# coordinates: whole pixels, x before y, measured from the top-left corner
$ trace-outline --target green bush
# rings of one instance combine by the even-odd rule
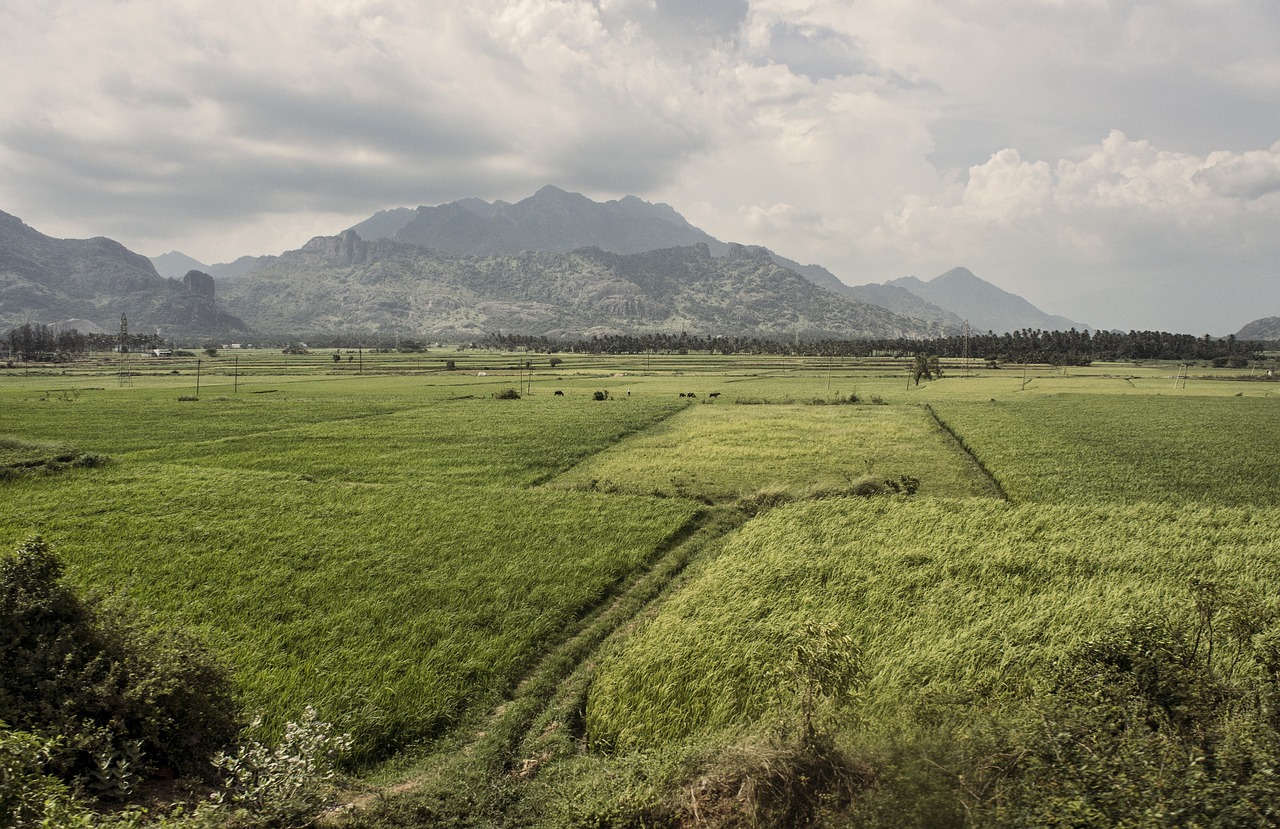
[[[61,737],[49,750],[46,768],[68,781],[78,781],[103,796],[127,797],[132,782],[145,767],[188,773],[205,769],[209,758],[233,739],[238,729],[229,677],[202,648],[174,631],[147,630],[101,604],[85,602],[64,582],[62,564],[38,536],[20,545],[15,554],[0,561],[0,665],[0,719],[16,729],[44,737]]]
[[[1133,617],[1079,648],[1061,664],[1020,729],[1011,730],[1003,757],[1008,758],[984,802],[968,804],[981,825],[1002,826],[1150,827],[1179,826],[1275,826],[1280,819],[1280,778],[1275,773],[1275,758],[1280,755],[1277,673],[1272,643],[1278,639],[1274,616],[1258,595],[1192,580],[1192,613]]]
[[[329,805],[339,760],[351,747],[351,735],[336,733],[331,724],[320,721],[314,708],[307,706],[300,721],[287,723],[281,740],[273,746],[264,745],[250,735],[238,745],[234,753],[218,753],[213,762],[223,774],[223,786],[213,794],[214,808],[232,816],[250,816],[269,826],[311,826],[316,815]],[[255,722],[249,731],[256,730],[261,723]]]
[[[4,723],[0,721],[0,827],[54,827],[91,826],[90,814],[76,802],[66,784],[44,772],[44,766],[57,741],[40,739],[31,734],[8,730]]]

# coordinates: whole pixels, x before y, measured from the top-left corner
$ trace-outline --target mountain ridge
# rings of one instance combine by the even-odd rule
[[[315,237],[298,250],[283,253],[277,262],[226,285],[227,303],[261,331],[275,323],[290,331],[333,331],[350,327],[418,336],[473,339],[488,333],[521,333],[579,337],[593,333],[670,332],[690,331],[761,336],[920,337],[942,333],[937,327],[825,291],[798,274],[776,264],[762,247],[732,245],[724,257],[713,257],[705,243],[622,255],[591,246],[568,252],[524,251],[514,254],[458,254],[385,238],[367,241],[351,228],[336,237]]]
[[[53,238],[37,231],[18,218],[0,210],[0,331],[28,322],[50,323],[68,319],[85,319],[107,331],[117,330],[121,314],[125,314],[136,331],[153,329],[190,333],[218,333],[244,329],[243,322],[218,310],[212,291],[212,281],[181,281],[160,277],[149,259],[104,236],[81,240]]]
[[[514,254],[527,250],[567,252],[588,245],[623,254],[702,243],[716,256],[725,256],[731,246],[694,226],[669,204],[647,202],[632,195],[600,203],[548,184],[526,198],[513,203],[469,198],[434,206],[386,209],[349,228],[368,240],[385,238],[459,254]],[[1006,331],[1028,327],[1087,327],[1044,312],[1022,298],[1002,290],[960,268],[975,281],[968,288],[982,297],[976,301],[947,290],[948,278],[932,288],[913,277],[901,281],[856,286],[849,285],[821,265],[801,263],[768,250],[775,263],[797,273],[833,294],[855,299],[958,332],[967,317],[977,329]],[[999,315],[990,313],[991,309],[1003,309]]]
[[[1087,330],[1089,326],[1058,316],[1045,313],[1025,299],[981,279],[964,267],[956,267],[925,282],[913,276],[886,281],[884,285],[903,289],[925,301],[947,310],[968,321],[975,331],[1002,333],[1026,328],[1044,330]]]

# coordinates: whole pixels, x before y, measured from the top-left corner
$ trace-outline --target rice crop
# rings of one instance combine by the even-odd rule
[[[495,401],[473,378],[437,385],[402,377],[269,383],[278,393],[226,395],[179,402],[171,379],[152,386],[98,387],[61,398],[33,388],[33,380],[10,384],[3,393],[7,427],[20,436],[4,444],[15,457],[63,452],[49,437],[111,454],[114,464],[104,469],[1,483],[0,544],[9,548],[39,532],[68,560],[70,576],[86,588],[123,594],[159,624],[190,627],[232,666],[246,703],[279,724],[310,704],[356,735],[358,755],[367,761],[440,734],[499,700],[550,644],[573,632],[574,624],[652,559],[656,550],[694,515],[691,503],[527,489],[531,485],[682,407],[676,399],[592,401],[585,397]]]
[[[997,705],[1028,693],[1027,677],[1123,614],[1180,602],[1191,576],[1259,589],[1275,598],[1275,575],[1280,567],[1280,509],[1198,505],[1015,505],[988,499],[955,500],[884,498],[809,502],[776,509],[748,523],[654,617],[605,659],[591,688],[586,713],[588,737],[597,745],[632,749],[707,738],[717,732],[775,720],[790,701],[778,698],[778,666],[786,664],[806,621],[837,622],[859,643],[866,686],[857,708],[836,714],[836,729],[860,721],[903,722],[930,710]]]
[[[189,627],[231,665],[247,704],[278,724],[310,704],[354,733],[365,760],[440,734],[462,717],[496,703],[539,653],[646,561],[692,514],[687,502],[492,488],[459,488],[424,482],[372,487],[339,482],[308,482],[294,475],[138,463],[9,485],[0,531],[0,545],[12,549],[24,536],[41,532],[65,558],[73,580],[91,589],[112,591],[154,614],[154,623]]]
[[[948,424],[999,481],[1013,500],[1068,503],[1169,501],[1233,505],[1280,505],[1280,456],[1270,449],[1268,436],[1280,431],[1280,405],[1264,397],[1204,396],[1197,397],[1084,395],[1061,394],[1050,397],[1028,397],[1008,400],[940,402],[934,407],[940,419]]]
[[[717,501],[741,499],[763,490],[784,491],[796,497],[848,491],[860,479],[895,479],[905,475],[920,480],[920,492],[958,496],[997,494],[981,471],[922,408],[864,405],[695,405],[660,424],[592,456],[554,481],[555,486],[667,495],[688,495]]]

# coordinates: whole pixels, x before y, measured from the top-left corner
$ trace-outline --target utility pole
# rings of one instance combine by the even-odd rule
[[[196,392],[196,396],[198,399],[200,390],[201,366],[202,362],[199,358],[197,361],[197,373]]]

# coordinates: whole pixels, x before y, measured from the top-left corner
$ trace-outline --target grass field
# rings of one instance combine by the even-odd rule
[[[514,402],[458,393],[454,374],[440,385],[424,385],[419,378],[372,377],[288,383],[279,393],[178,400],[172,386],[88,389],[65,399],[20,386],[4,390],[7,427],[31,442],[52,437],[112,457],[109,467],[9,483],[0,525],[0,544],[10,549],[29,534],[42,533],[69,562],[74,579],[99,590],[120,591],[164,622],[191,627],[234,668],[247,703],[278,723],[310,703],[354,732],[363,755],[375,758],[430,736],[500,700],[547,645],[570,632],[575,621],[650,560],[660,545],[690,519],[694,504],[529,490],[530,485],[680,408],[678,400],[570,402],[550,396]],[[23,443],[25,454],[68,453],[67,447]]]
[[[1062,394],[1000,401],[939,403],[935,408],[939,416],[987,466],[1014,500],[1069,503],[1169,501],[1233,505],[1280,506],[1280,455],[1270,449],[1271,438],[1280,428],[1280,398],[1244,397],[1101,396],[1093,394]]]
[[[987,499],[942,500],[838,499],[780,508],[742,528],[653,619],[605,662],[591,691],[587,713],[588,735],[602,745],[651,748],[673,740],[706,739],[725,729],[754,725],[779,715],[774,666],[785,664],[805,621],[838,622],[861,644],[867,684],[859,708],[836,715],[899,724],[934,706],[985,706],[1029,693],[1026,679],[1121,616],[1183,602],[1189,577],[1255,588],[1280,602],[1274,579],[1280,568],[1280,511],[1187,505],[1094,506],[1012,505]]]
[[[661,424],[590,458],[555,480],[555,485],[642,494],[693,495],[719,501],[742,499],[762,491],[783,491],[798,496],[845,491],[863,477],[898,479],[906,475],[919,480],[921,493],[956,497],[994,495],[995,489],[972,459],[919,408],[866,405],[737,405],[718,403],[693,406]]]
[[[806,621],[839,622],[857,641],[866,682],[857,703],[825,714],[832,729],[848,735],[869,722],[906,726],[939,712],[998,710],[1031,694],[1030,676],[1125,613],[1183,603],[1191,576],[1250,586],[1271,597],[1280,569],[1280,461],[1269,448],[1280,421],[1280,394],[1245,370],[1195,369],[1185,382],[1174,365],[947,369],[945,379],[911,386],[895,361],[689,355],[549,356],[469,350],[418,355],[351,353],[298,355],[253,351],[165,363],[136,361],[125,383],[113,361],[0,371],[0,467],[42,471],[0,479],[0,548],[39,532],[65,557],[71,578],[86,590],[118,593],[158,624],[188,627],[232,667],[245,703],[278,724],[309,703],[356,735],[361,768],[402,751],[462,742],[556,654],[610,608],[632,582],[673,586],[600,650],[574,655],[538,729],[564,738],[540,763],[576,770],[566,792],[596,792],[574,807],[577,820],[599,826],[649,808],[629,789],[627,806],[602,794],[621,771],[641,780],[680,751],[777,720],[788,705],[778,677]],[[847,497],[856,480],[920,480],[916,496]],[[462,783],[439,770],[427,774],[452,792],[505,791],[509,782]],[[575,737],[600,750],[586,772]],[[784,507],[738,511],[741,502]],[[507,755],[494,775],[523,761]],[[520,400],[494,398],[519,387]]]

